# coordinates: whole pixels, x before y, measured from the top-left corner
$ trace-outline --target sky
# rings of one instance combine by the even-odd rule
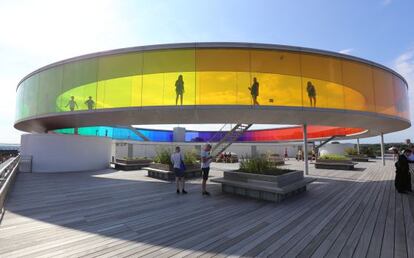
[[[341,52],[374,61],[394,69],[405,77],[409,84],[410,104],[414,108],[414,20],[412,16],[414,0],[349,0],[345,1],[319,0],[176,0],[141,1],[137,0],[53,0],[0,0],[0,84],[1,90],[0,113],[0,143],[19,143],[21,133],[13,128],[15,107],[15,89],[21,78],[40,67],[53,62],[79,55],[106,50],[143,45],[169,43],[219,41],[283,44]],[[386,142],[402,141],[408,138],[414,139],[414,128],[384,136]],[[378,137],[361,140],[362,143],[373,143],[379,141]],[[414,112],[410,113],[414,122]]]

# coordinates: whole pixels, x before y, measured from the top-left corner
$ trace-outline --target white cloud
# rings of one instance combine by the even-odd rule
[[[348,48],[346,49],[340,50],[339,53],[344,54],[351,54],[352,51],[353,53],[354,49],[352,48]]]

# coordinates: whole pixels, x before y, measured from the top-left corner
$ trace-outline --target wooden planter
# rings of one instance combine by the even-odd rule
[[[150,177],[168,181],[172,181],[175,180],[175,174],[171,165],[165,164],[156,163],[152,163],[147,167],[142,168],[148,171],[148,176]],[[200,166],[200,164],[197,164],[193,165],[186,165],[186,170],[183,176],[187,179],[195,178],[199,178],[202,176],[202,172]]]
[[[306,185],[315,180],[311,178],[305,178],[302,171],[294,171],[278,176],[254,174],[235,171],[236,172],[224,171],[223,173],[224,177],[222,178],[212,179],[211,181],[223,184],[222,185],[222,192],[227,193],[234,194],[256,199],[275,202],[279,202],[289,197],[297,194],[306,191]]]
[[[321,159],[317,159],[315,163],[315,168],[321,169],[325,169],[344,170],[353,170],[355,165],[355,163],[351,160],[335,160]]]

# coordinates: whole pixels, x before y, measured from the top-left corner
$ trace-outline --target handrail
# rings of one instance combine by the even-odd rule
[[[216,136],[222,135],[220,134],[224,131],[223,130],[227,125],[227,123],[224,123],[226,124],[222,124],[224,125],[217,131],[216,132],[211,138],[210,136],[209,142],[213,142],[215,140]],[[220,140],[219,138],[218,140]]]
[[[2,166],[0,169],[0,223],[4,213],[4,204],[9,190],[12,184],[13,183],[18,170],[18,162],[20,158],[20,155],[17,156],[12,158],[10,158],[5,162],[2,164],[6,163],[6,165]]]

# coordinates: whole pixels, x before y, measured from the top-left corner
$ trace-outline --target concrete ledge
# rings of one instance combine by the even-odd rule
[[[316,180],[312,178],[305,178],[302,171],[295,171],[279,176],[274,176],[262,175],[238,172],[224,172],[224,177],[210,180],[213,182],[221,183],[223,192],[266,201],[279,202],[289,197],[300,193],[306,191],[306,185]]]
[[[147,173],[148,177],[169,181],[171,181],[175,180],[175,176],[174,172],[170,171],[157,169],[149,167],[143,167],[144,170],[147,170],[148,174]],[[184,174],[184,178],[188,179],[195,178],[199,178],[203,175],[201,169],[189,169],[191,170],[186,170]]]

